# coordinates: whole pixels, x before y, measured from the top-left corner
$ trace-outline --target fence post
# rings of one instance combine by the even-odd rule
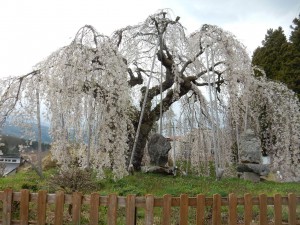
[[[180,225],[188,225],[188,196],[187,194],[181,194],[180,197]]]
[[[199,225],[204,225],[205,219],[205,196],[202,194],[198,194],[196,197],[197,202],[196,215],[196,224]]]
[[[135,195],[131,195],[131,194],[127,196],[126,201],[126,225],[135,225],[136,223],[136,214],[135,199]]]
[[[154,211],[154,196],[152,195],[146,195],[145,198],[145,225],[153,225],[154,221],[153,217]]]
[[[275,225],[281,225],[282,223],[282,198],[280,194],[275,194],[274,197],[274,215]]]
[[[98,225],[99,217],[99,209],[100,199],[100,195],[97,193],[92,193],[90,196],[90,225]]]
[[[46,223],[46,215],[47,197],[47,191],[43,190],[41,190],[38,192],[37,209],[37,224],[41,225],[45,225]]]
[[[259,219],[260,225],[266,225],[268,224],[267,217],[267,198],[266,194],[260,194],[259,197],[259,206],[260,212]]]
[[[26,225],[28,224],[29,214],[29,190],[25,189],[24,189],[19,193],[21,193],[20,204],[20,225]]]
[[[117,195],[115,194],[110,194],[108,197],[108,216],[107,220],[108,218],[107,224],[110,225],[116,225],[117,223]]]
[[[237,223],[237,198],[235,194],[234,193],[230,193],[228,198],[229,204],[229,218],[228,216],[229,221],[229,225],[236,225]]]
[[[78,192],[74,192],[72,195],[72,221],[73,225],[78,225],[80,224],[81,212],[82,197],[82,193]]]
[[[162,219],[162,225],[170,225],[171,223],[171,204],[172,198],[170,194],[165,194],[163,197],[163,207],[162,214],[163,212]]]
[[[212,224],[215,225],[221,225],[221,198],[220,194],[214,194],[213,197],[213,207]]]
[[[13,195],[12,189],[6,189],[4,190],[3,205],[3,225],[9,225],[11,224],[11,220],[12,200],[12,193]]]
[[[250,225],[252,221],[252,212],[253,208],[252,199],[252,195],[250,193],[246,193],[244,196],[244,221],[245,225]]]
[[[58,191],[56,192],[55,201],[55,215],[54,224],[57,225],[63,225],[63,218],[64,206],[64,202],[65,198],[64,193],[63,191]]]
[[[288,196],[288,206],[289,210],[288,215],[288,221],[290,225],[296,225],[296,195],[291,193],[289,193]]]

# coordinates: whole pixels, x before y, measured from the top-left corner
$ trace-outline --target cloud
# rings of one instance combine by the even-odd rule
[[[206,23],[219,26],[220,27],[231,32],[247,47],[249,54],[252,54],[253,50],[260,45],[266,34],[269,28],[277,29],[280,25],[283,28],[287,37],[289,36],[290,30],[289,26],[292,24],[292,20],[299,15],[300,9],[300,0],[288,0],[284,1],[280,0],[253,0],[249,1],[231,0],[224,1],[222,0],[212,0],[208,1],[200,0],[188,0],[184,1],[177,0],[173,0],[172,3],[179,11],[182,15],[186,15],[189,19],[188,23],[183,23],[183,25],[188,24],[189,31],[191,32],[200,27],[200,25]]]
[[[0,41],[0,60],[1,64],[0,71],[0,76],[19,75],[30,72],[35,64],[42,60],[54,51],[63,46],[69,44],[75,35],[79,28],[87,24],[92,25],[101,33],[109,36],[114,30],[143,21],[150,14],[155,12],[159,3],[157,0],[152,0],[153,4],[149,4],[145,5],[143,1],[133,0],[121,1],[111,0],[107,1],[91,0],[62,0],[43,1],[37,0],[28,0],[24,1],[10,0],[10,1],[0,1],[0,28],[1,32]]]
[[[87,24],[93,25],[100,33],[109,35],[115,30],[130,25],[134,25],[145,20],[147,16],[154,13],[163,8],[171,8],[176,16],[181,16],[180,22],[187,28],[187,34],[200,28],[202,24],[207,23],[217,25],[231,32],[248,47],[250,52],[262,42],[267,29],[282,26],[288,32],[293,19],[298,16],[300,9],[300,0],[253,0],[249,1],[231,0],[204,0],[154,0],[150,1],[132,0],[121,1],[113,0],[104,1],[96,0],[42,0],[28,0],[24,1],[14,0],[0,1],[0,28],[1,32],[0,41],[0,76],[17,75],[29,72],[34,65],[62,46],[69,44],[79,28]]]

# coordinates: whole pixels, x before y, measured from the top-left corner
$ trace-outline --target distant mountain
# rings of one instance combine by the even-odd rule
[[[24,139],[28,139],[21,129],[18,127],[12,124],[8,123],[6,123],[2,129],[1,128],[0,134],[4,136],[10,136],[19,138]],[[42,134],[42,142],[47,144],[51,143],[51,138],[49,134],[49,127],[44,125],[41,126]],[[38,129],[36,128],[35,132],[38,133]],[[36,139],[37,141],[37,138]]]

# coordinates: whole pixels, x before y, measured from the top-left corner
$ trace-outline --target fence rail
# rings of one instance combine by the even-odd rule
[[[113,194],[106,196],[101,196],[97,193],[93,193],[89,195],[83,195],[77,191],[72,194],[66,194],[61,191],[51,194],[43,190],[33,193],[25,189],[18,192],[14,192],[10,188],[0,192],[0,220],[2,225],[21,224],[37,224],[41,225],[52,224],[58,225],[63,224],[88,224],[95,225],[100,223],[109,225],[122,224],[130,225],[141,224],[149,225],[156,224],[178,224],[183,225],[194,224],[198,225],[211,224],[216,225],[227,224],[234,225],[239,224],[252,225],[256,224],[265,225],[273,224],[277,225],[282,224],[286,224],[295,225],[300,224],[300,196],[291,193],[287,196],[283,196],[276,194],[272,197],[267,197],[266,193],[256,196],[247,193],[242,197],[238,197],[234,194],[229,194],[228,197],[222,197],[218,194],[213,195],[213,197],[207,197],[201,194],[194,197],[190,197],[186,194],[182,194],[178,197],[173,197],[167,194],[162,197],[155,197],[151,195],[142,196],[128,195],[124,197]],[[142,211],[141,215],[137,215],[137,210]],[[124,220],[120,220],[119,217],[124,217]],[[104,217],[105,223],[100,219]]]

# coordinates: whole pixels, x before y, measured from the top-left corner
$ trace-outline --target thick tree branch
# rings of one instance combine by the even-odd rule
[[[158,104],[155,107],[151,112],[150,115],[151,118],[155,118],[155,121],[159,120],[160,116],[160,104],[162,104],[163,105],[162,110],[163,108],[163,113],[167,111],[173,103],[177,101],[178,99],[173,95],[175,95],[174,90],[170,89],[167,93],[163,100]],[[192,82],[194,82],[194,80],[189,77],[183,77],[183,81],[180,85],[180,91],[178,96],[179,98],[183,96],[189,92],[191,89],[192,91]]]
[[[136,70],[136,72],[138,76],[136,78],[133,73],[133,72],[129,67],[127,70],[130,77],[130,80],[128,82],[129,86],[132,87],[136,85],[142,84],[143,83],[143,79],[141,74],[141,70],[139,69]]]

